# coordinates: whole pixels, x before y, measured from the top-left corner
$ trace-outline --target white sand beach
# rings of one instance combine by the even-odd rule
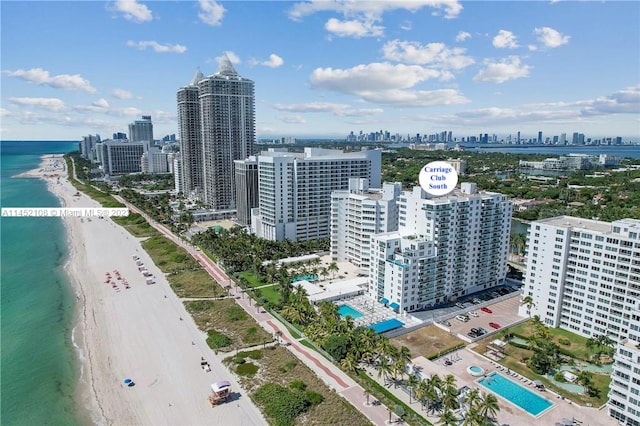
[[[73,335],[81,361],[81,381],[78,391],[79,402],[90,410],[93,423],[103,425],[266,425],[264,417],[207,345],[204,333],[200,332],[168,284],[164,276],[141,247],[139,240],[107,218],[89,217],[65,217],[64,222],[69,236],[70,256],[68,271],[74,283],[78,309]],[[58,196],[65,207],[99,207],[97,203],[83,194],[77,197],[75,188],[68,182],[62,156],[44,156],[40,168],[23,175],[46,179],[50,192]],[[230,402],[212,408],[207,400],[212,382],[230,380],[233,390]],[[155,278],[155,284],[147,285],[134,260],[132,255],[137,255]],[[201,366],[201,357],[210,363],[211,371],[207,373]],[[107,271],[118,285],[105,284]],[[123,381],[129,377],[136,385],[128,388]],[[124,279],[117,280],[115,270]],[[130,288],[125,288],[123,280],[127,280]]]

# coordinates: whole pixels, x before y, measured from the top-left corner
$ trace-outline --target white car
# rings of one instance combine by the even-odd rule
[[[478,313],[474,311],[469,311],[467,315],[469,315],[473,317],[477,317],[475,318],[479,317]]]
[[[460,321],[463,322],[467,322],[469,321],[469,317],[465,315],[457,315],[455,318]]]

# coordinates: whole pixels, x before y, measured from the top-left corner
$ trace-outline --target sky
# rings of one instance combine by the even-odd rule
[[[457,138],[487,133],[503,137],[521,132],[522,137],[550,136],[580,132],[591,138],[608,137],[640,138],[640,2],[636,1],[457,1],[453,0],[295,1],[12,1],[1,1],[0,136],[4,140],[76,140],[93,133],[109,139],[114,132],[128,132],[128,124],[144,115],[151,115],[156,139],[177,132],[176,91],[187,84],[198,67],[206,76],[215,73],[219,59],[226,53],[241,76],[255,81],[257,137],[341,138],[350,133],[386,131],[403,135],[428,134],[450,131]]]

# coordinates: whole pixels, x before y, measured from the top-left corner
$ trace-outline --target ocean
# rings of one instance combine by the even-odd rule
[[[64,270],[68,257],[68,249],[64,226],[60,218],[16,218],[4,217],[0,219],[1,269],[0,291],[1,297],[0,315],[1,325],[0,368],[2,373],[0,387],[1,409],[0,422],[3,426],[16,425],[81,425],[86,416],[76,402],[75,395],[79,374],[72,338],[72,330],[74,318],[75,296]],[[11,178],[16,174],[36,168],[42,154],[65,153],[77,150],[77,142],[38,142],[4,141],[0,143],[1,207],[60,207],[58,199],[48,191],[43,180],[31,178]]]

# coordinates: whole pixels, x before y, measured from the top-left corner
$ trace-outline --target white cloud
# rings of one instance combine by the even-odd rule
[[[109,103],[103,98],[101,98],[97,100],[93,102],[92,101],[92,105],[100,108],[105,108],[103,109],[109,108]]]
[[[359,15],[379,18],[386,12],[397,10],[406,10],[415,12],[425,7],[430,7],[438,11],[444,11],[444,17],[448,19],[457,17],[463,9],[462,5],[456,0],[379,0],[371,2],[366,1],[346,1],[336,0],[332,1],[322,0],[313,0],[309,2],[295,3],[288,13],[290,19],[299,20],[314,13],[331,11],[340,13],[346,16],[355,16]]]
[[[122,13],[125,19],[140,23],[152,20],[153,18],[151,10],[145,5],[137,2],[136,0],[116,0],[114,7],[115,10]]]
[[[412,22],[407,20],[408,21],[404,21],[400,26],[400,30],[401,29],[405,31],[410,31],[412,28]]]
[[[367,37],[375,37],[382,36],[384,31],[384,27],[375,24],[375,21],[346,20],[342,21],[335,18],[330,18],[325,25],[325,29],[329,32],[334,34],[339,37],[352,37],[356,38]]]
[[[303,117],[299,116],[278,116],[277,118],[281,121],[285,123],[292,124],[306,124],[307,122]]]
[[[382,113],[384,110],[380,108],[373,108],[369,109],[361,108],[354,108],[350,105],[346,104],[325,102],[309,102],[311,103],[287,104],[274,104],[273,108],[280,111],[304,113],[330,113],[336,116],[369,116]]]
[[[111,93],[113,97],[124,100],[133,98],[133,94],[130,92],[124,89],[116,88]]]
[[[283,65],[284,61],[281,57],[276,54],[270,54],[268,60],[264,61],[256,61],[256,65],[257,64],[265,66],[272,68],[277,68]]]
[[[95,93],[96,89],[92,87],[89,81],[83,78],[78,74],[71,75],[69,74],[61,74],[54,76],[50,76],[49,72],[41,68],[34,68],[27,70],[19,69],[15,71],[5,71],[4,73],[10,77],[15,77],[39,85],[46,85],[55,88],[59,88],[71,90],[75,89],[84,91],[88,93]]]
[[[411,91],[407,90],[391,89],[392,90],[361,92],[359,95],[368,102],[409,107],[427,107],[441,105],[452,105],[468,103],[470,101],[456,89],[425,90]]]
[[[423,45],[417,42],[395,40],[385,43],[382,49],[385,59],[416,64],[432,64],[445,69],[460,69],[468,66],[474,63],[473,58],[463,55],[467,51],[462,48],[448,48],[444,43],[430,43]]]
[[[310,77],[311,83],[316,87],[347,93],[360,93],[361,91],[409,88],[425,80],[441,77],[442,73],[437,70],[430,69],[415,65],[392,64],[385,62],[360,65],[347,69],[318,68],[313,71]]]
[[[141,41],[135,42],[130,40],[125,44],[129,47],[137,48],[139,50],[145,50],[148,48],[152,48],[155,52],[160,53],[176,53],[180,54],[184,53],[188,49],[184,46],[179,44],[172,45],[168,44],[161,44],[155,41]]]
[[[57,98],[47,98],[25,97],[12,97],[8,100],[15,105],[36,107],[45,109],[53,111],[61,111],[65,109],[65,106],[63,101]]]
[[[500,30],[497,35],[493,39],[493,46],[497,48],[511,48],[511,49],[519,47],[517,41],[517,37],[510,31],[504,30]]]
[[[224,14],[226,10],[222,5],[218,3],[214,0],[199,0],[200,11],[198,14],[198,16],[202,22],[212,26],[217,26],[221,25]]]
[[[526,47],[528,47],[529,51],[535,51],[539,48],[536,45],[530,44]]]
[[[11,115],[11,112],[9,110],[0,107],[0,117],[4,117],[10,115]]]
[[[455,38],[456,43],[457,42],[461,42],[471,38],[471,34],[467,32],[463,31],[459,31]]]
[[[570,36],[564,35],[556,30],[552,28],[548,27],[542,27],[540,28],[535,28],[534,33],[538,36],[538,40],[546,47],[551,48],[555,48],[563,45],[569,43]]]
[[[424,81],[435,78],[446,79],[452,78],[448,71],[441,71],[427,68],[417,65],[410,65],[383,63],[372,63],[365,65],[359,65],[349,69],[319,68],[313,71],[310,77],[311,84],[316,87],[359,96],[365,101],[372,103],[376,103],[400,105],[408,107],[455,104],[464,103],[469,101],[455,89],[448,89],[428,91],[424,90],[414,91],[406,90]]]
[[[473,79],[475,81],[482,81],[498,83],[503,83],[509,80],[528,77],[531,67],[527,65],[521,64],[519,56],[512,56],[502,60],[499,62],[491,62],[489,59],[484,61],[485,68],[478,73]]]
[[[594,100],[586,101],[582,102],[583,107],[581,113],[585,115],[617,114],[620,113],[640,114],[640,85],[636,85],[614,93],[611,95],[598,98]]]

